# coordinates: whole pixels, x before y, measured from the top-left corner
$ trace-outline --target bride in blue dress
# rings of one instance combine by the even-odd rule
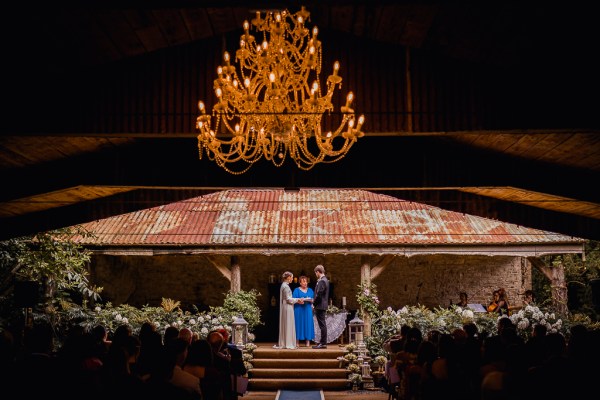
[[[314,328],[312,304],[312,300],[310,301],[305,301],[303,305],[298,303],[294,304],[294,311],[296,334],[297,346],[299,346],[300,341],[305,341],[306,347],[310,346],[310,341],[314,339],[315,335]],[[294,289],[292,296],[295,298],[307,298],[314,299],[314,291],[308,287],[308,278],[305,276],[299,276],[299,282],[300,286]]]

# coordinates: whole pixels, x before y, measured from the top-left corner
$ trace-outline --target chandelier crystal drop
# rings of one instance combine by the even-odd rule
[[[339,63],[335,61],[332,74],[328,78],[324,87],[320,82],[322,50],[316,25],[311,31],[304,25],[311,14],[303,7],[297,13],[291,14],[286,10],[279,12],[267,12],[263,19],[259,11],[251,22],[245,21],[243,25],[244,32],[240,39],[240,47],[235,54],[235,61],[239,66],[235,67],[228,52],[223,53],[223,65],[218,67],[214,87],[216,99],[211,115],[207,114],[204,103],[200,101],[198,105],[200,114],[197,118],[199,157],[206,153],[207,157],[232,174],[245,173],[252,165],[263,157],[278,167],[282,165],[288,156],[303,170],[309,170],[319,163],[331,163],[342,159],[358,138],[365,136],[361,130],[364,120],[362,114],[357,120],[352,108],[353,94],[349,91],[345,105],[340,108],[341,113],[331,130],[322,129],[322,120],[325,113],[331,117],[334,109],[331,101],[336,87],[341,88],[342,78],[338,75]],[[251,27],[258,32],[259,38],[251,35]]]

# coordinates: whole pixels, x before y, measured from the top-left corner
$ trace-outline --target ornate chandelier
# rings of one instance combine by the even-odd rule
[[[341,88],[342,78],[338,75],[339,65],[337,60],[324,88],[320,83],[322,56],[321,42],[317,39],[318,29],[314,27],[311,35],[305,24],[311,14],[304,7],[292,15],[286,10],[279,12],[267,12],[263,19],[259,11],[251,23],[245,21],[243,25],[244,31],[234,60],[240,64],[237,69],[231,63],[229,52],[223,54],[223,64],[217,68],[218,77],[214,81],[214,88],[217,99],[212,111],[212,117],[206,113],[204,102],[199,102],[200,115],[197,119],[199,157],[206,153],[207,157],[232,174],[241,174],[263,157],[279,168],[288,156],[303,170],[309,170],[319,163],[332,163],[344,157],[353,144],[365,134],[361,130],[364,120],[362,115],[356,120],[352,106],[353,94],[349,91],[345,105],[341,108],[336,120],[328,124],[337,128],[328,130],[321,127],[323,116],[326,112],[330,117],[334,108],[331,101],[336,87]],[[250,25],[258,32],[262,32],[262,43],[250,34]]]

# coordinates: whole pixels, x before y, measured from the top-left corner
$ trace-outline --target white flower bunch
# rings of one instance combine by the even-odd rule
[[[380,365],[385,365],[386,361],[387,363],[387,358],[385,356],[381,355],[375,357],[375,362]]]
[[[528,305],[509,317],[516,326],[520,335],[521,335],[528,339],[531,335],[532,328],[537,324],[544,325],[549,333],[565,333],[562,320],[553,313],[545,312],[539,309],[537,306]]]
[[[347,372],[352,373],[360,373],[361,371],[360,366],[356,364],[349,364],[347,370]]]

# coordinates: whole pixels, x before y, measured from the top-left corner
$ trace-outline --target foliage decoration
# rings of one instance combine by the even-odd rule
[[[368,314],[371,318],[375,318],[380,315],[379,305],[380,301],[377,294],[377,286],[373,283],[360,282],[362,283],[358,285],[358,290],[356,296],[357,301],[359,305],[361,318]]]
[[[226,295],[223,306],[215,307],[211,307],[211,312],[223,316],[229,316],[232,321],[241,313],[246,321],[247,321],[249,330],[251,330],[262,323],[260,320],[260,309],[257,304],[257,297],[261,295],[256,289],[252,289],[249,291],[241,291],[235,292],[229,291]]]

